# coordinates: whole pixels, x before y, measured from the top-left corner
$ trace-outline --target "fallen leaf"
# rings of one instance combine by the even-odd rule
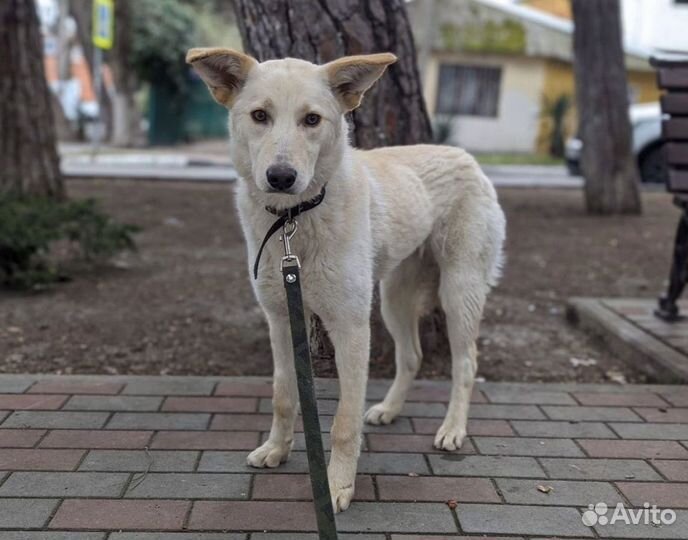
[[[458,502],[456,500],[452,499],[449,500],[445,502],[450,509],[454,509],[458,506]]]
[[[418,477],[419,475],[420,474],[413,472],[408,473],[408,476],[411,477]]]
[[[538,485],[537,487],[538,491],[542,492],[543,493],[548,494],[553,491],[553,487],[549,486],[542,485]]]

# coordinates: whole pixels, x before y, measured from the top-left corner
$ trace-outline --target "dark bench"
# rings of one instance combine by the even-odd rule
[[[673,322],[681,318],[676,301],[681,295],[688,280],[688,56],[668,55],[651,58],[651,64],[657,69],[658,87],[665,91],[661,97],[661,109],[665,117],[662,122],[662,131],[664,142],[664,151],[669,169],[667,180],[667,190],[674,195],[674,203],[682,210],[676,233],[669,286],[666,294],[660,298],[658,307],[655,311],[656,316],[666,321]]]

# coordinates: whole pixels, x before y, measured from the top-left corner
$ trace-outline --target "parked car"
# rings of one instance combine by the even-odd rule
[[[633,139],[633,150],[637,161],[642,183],[665,183],[667,175],[667,169],[662,150],[662,116],[659,103],[633,104],[629,110]],[[580,159],[583,143],[579,138],[569,138],[565,146],[565,157],[568,170],[571,175],[581,175],[580,164]]]

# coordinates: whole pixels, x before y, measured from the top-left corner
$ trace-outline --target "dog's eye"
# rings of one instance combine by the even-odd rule
[[[251,112],[251,116],[254,121],[258,123],[266,123],[268,117],[267,112],[261,109],[258,109]]]
[[[320,123],[321,119],[321,116],[315,113],[310,113],[305,116],[304,121],[305,125],[309,126],[310,127],[316,126]]]

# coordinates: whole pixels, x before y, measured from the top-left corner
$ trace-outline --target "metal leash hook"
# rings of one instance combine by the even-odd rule
[[[314,384],[309,345],[301,288],[299,278],[301,265],[298,257],[291,252],[290,242],[297,230],[297,222],[292,218],[283,223],[281,239],[284,247],[284,255],[281,260],[280,268],[284,279],[289,317],[297,382],[306,446],[318,531],[320,540],[337,540],[337,532],[329,485],[325,455],[323,445]]]

